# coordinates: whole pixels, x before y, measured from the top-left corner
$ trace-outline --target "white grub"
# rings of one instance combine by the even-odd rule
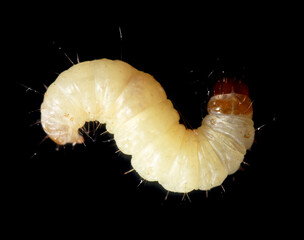
[[[239,169],[247,149],[251,148],[254,138],[254,131],[252,115],[244,116],[210,111],[202,122],[202,126],[196,129],[186,129],[184,125],[179,123],[179,115],[160,84],[150,75],[134,68],[125,62],[118,60],[101,59],[74,64],[71,60],[73,66],[59,75],[55,82],[47,88],[41,108],[41,124],[48,137],[59,145],[72,144],[84,144],[84,138],[77,132],[86,122],[97,121],[101,124],[105,123],[107,130],[101,134],[109,133],[113,134],[118,148],[117,153],[121,152],[132,156],[131,163],[133,168],[124,174],[136,171],[144,181],[158,181],[167,191],[183,193],[183,197],[191,201],[187,193],[196,189],[207,191],[217,186],[221,186],[228,174],[232,174]],[[105,142],[113,141],[113,138]]]

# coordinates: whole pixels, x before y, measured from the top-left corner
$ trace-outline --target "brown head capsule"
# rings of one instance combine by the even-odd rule
[[[210,100],[208,104],[208,112],[226,114],[230,114],[244,116],[252,119],[252,103],[249,97],[249,93],[248,88],[246,84],[240,81],[236,81],[234,78],[230,78],[224,77],[223,79],[218,81],[215,85],[213,89],[213,96]]]

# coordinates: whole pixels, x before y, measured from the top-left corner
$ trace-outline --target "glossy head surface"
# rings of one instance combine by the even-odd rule
[[[249,93],[248,88],[246,84],[236,80],[232,78],[224,78],[219,81],[214,85],[213,92],[213,96],[210,100],[208,104],[208,113],[217,113],[228,114],[241,115],[252,118],[252,103],[249,97]]]

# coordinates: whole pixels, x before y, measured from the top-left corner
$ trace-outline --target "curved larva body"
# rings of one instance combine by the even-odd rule
[[[77,64],[61,74],[53,84],[47,90],[41,108],[41,120],[43,128],[50,138],[58,144],[75,143],[82,143],[84,138],[77,131],[88,121],[98,121],[106,124],[107,130],[114,134],[117,146],[123,152],[132,156],[132,166],[143,178],[149,181],[158,181],[163,187],[169,191],[185,193],[195,189],[207,190],[221,184],[228,174],[232,174],[239,168],[247,149],[252,146],[254,135],[253,121],[250,114],[235,114],[237,107],[232,107],[233,111],[228,114],[224,114],[219,111],[218,103],[224,99],[216,99],[222,96],[237,99],[240,94],[225,94],[212,97],[209,103],[209,114],[202,120],[202,126],[194,130],[186,129],[179,121],[179,115],[166,95],[162,87],[151,75],[137,70],[123,61],[102,59]],[[238,103],[240,107],[248,98]]]

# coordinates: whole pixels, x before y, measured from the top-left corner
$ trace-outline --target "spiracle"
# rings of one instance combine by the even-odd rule
[[[78,63],[60,74],[54,83],[49,86],[45,94],[41,109],[41,123],[44,130],[51,139],[59,145],[83,143],[84,139],[78,131],[86,122],[95,121],[106,124],[107,130],[114,135],[117,146],[123,153],[132,155],[131,164],[141,177],[148,181],[158,181],[167,191],[185,193],[196,189],[205,190],[221,185],[227,176],[238,170],[246,152],[253,143],[255,130],[252,115],[253,111],[248,89],[246,85],[231,78],[223,78],[215,84],[213,94],[208,103],[208,115],[203,118],[201,126],[196,129],[188,129],[178,121],[180,117],[162,87],[151,75],[138,70],[123,61],[117,60],[102,59]]]

